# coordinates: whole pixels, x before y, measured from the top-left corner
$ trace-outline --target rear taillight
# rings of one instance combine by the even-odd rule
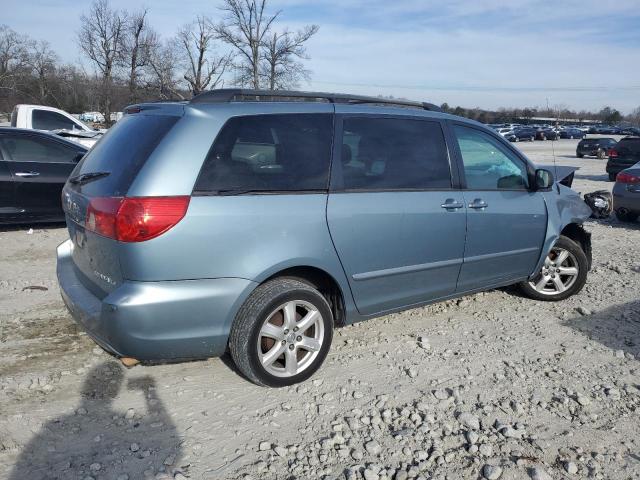
[[[91,200],[87,210],[85,228],[98,234],[124,242],[139,242],[149,240],[158,236],[172,228],[185,216],[190,200],[190,196],[176,196],[172,197],[98,197]]]
[[[623,172],[620,172],[616,177],[616,182],[617,182],[625,184],[640,184],[640,177],[638,176]]]
[[[611,148],[613,149],[609,149],[608,154],[608,155],[610,158],[614,158],[618,157],[618,153],[615,149]]]

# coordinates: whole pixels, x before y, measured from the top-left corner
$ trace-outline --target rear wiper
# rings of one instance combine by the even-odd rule
[[[82,185],[91,181],[110,175],[110,172],[88,172],[90,173],[85,173],[69,178],[69,182],[73,184],[77,184]]]

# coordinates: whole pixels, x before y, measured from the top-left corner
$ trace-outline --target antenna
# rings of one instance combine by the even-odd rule
[[[554,140],[551,141],[552,147],[553,160],[554,170],[554,176],[556,181],[558,181],[558,177],[556,159],[554,143],[556,140],[559,134],[557,132]]]

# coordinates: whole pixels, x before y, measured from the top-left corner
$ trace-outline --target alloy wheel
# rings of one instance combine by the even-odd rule
[[[551,296],[560,294],[572,287],[578,277],[579,269],[578,262],[575,256],[567,250],[558,247],[554,247],[545,260],[540,273],[529,283],[535,290],[541,294]]]
[[[302,300],[294,300],[281,305],[270,314],[262,325],[258,335],[257,346],[258,358],[263,368],[269,373],[278,377],[291,377],[300,373],[311,365],[321,350],[324,338],[324,322],[320,311],[310,303]]]

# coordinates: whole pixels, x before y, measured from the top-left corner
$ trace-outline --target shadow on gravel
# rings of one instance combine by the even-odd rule
[[[640,230],[640,219],[633,222],[625,222],[619,221],[613,212],[608,218],[604,219],[590,219],[590,220],[612,228],[631,230]]]
[[[80,403],[74,413],[56,418],[44,424],[40,432],[23,449],[8,480],[44,480],[64,478],[116,478],[126,473],[131,480],[154,475],[162,471],[170,472],[181,455],[181,440],[163,404],[157,396],[154,379],[148,376],[130,379],[127,383],[127,388],[132,391],[138,391],[145,397],[146,411],[115,411],[113,402],[120,392],[124,378],[123,368],[113,362],[104,362],[91,370],[86,377],[82,389]]]
[[[582,316],[568,320],[565,324],[573,328],[588,337],[615,351],[620,350],[634,355],[636,359],[640,358],[640,299],[624,304],[615,306],[586,316]]]
[[[577,172],[576,172],[574,176],[575,179],[582,179],[586,180],[608,182],[608,174],[605,173],[600,175],[593,175],[581,174]],[[611,182],[611,186],[613,186],[613,182]]]

